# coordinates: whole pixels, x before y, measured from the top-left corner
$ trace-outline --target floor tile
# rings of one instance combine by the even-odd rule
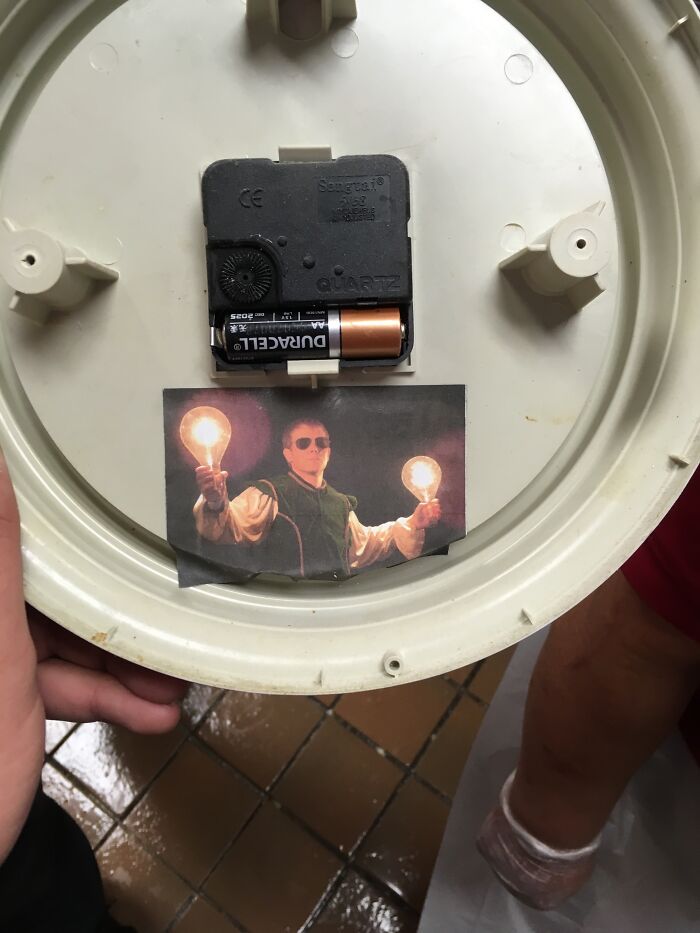
[[[126,827],[137,834],[146,847],[160,857],[196,888],[203,881],[235,834],[240,830],[259,802],[259,797],[247,784],[213,756],[190,740],[179,749],[175,757],[155,781],[125,822]]]
[[[163,863],[145,851],[136,838],[128,834],[119,827],[98,850],[97,857],[103,880],[107,902],[112,916],[120,923],[133,926],[139,933],[162,933],[191,894],[190,889]]]
[[[478,732],[487,708],[468,696],[464,696],[445,724],[440,729],[416,767],[416,772],[449,797],[453,796],[456,789],[473,742]]]
[[[325,713],[322,707],[305,697],[271,696],[231,691],[226,694],[209,715],[199,731],[199,736],[221,756],[262,788],[268,788]]]
[[[224,693],[221,689],[208,686],[195,684],[189,690],[182,704],[182,724],[189,729],[196,728],[219,696]]]
[[[180,725],[174,732],[158,736],[141,736],[101,723],[81,724],[57,750],[53,758],[78,778],[115,812],[122,815],[140,792],[147,786],[185,737],[185,730]]]
[[[241,929],[235,925],[220,912],[201,898],[197,898],[187,911],[183,918],[172,928],[172,933],[236,933]]]
[[[55,749],[65,738],[74,727],[76,723],[53,720],[46,720],[46,731],[45,750],[47,754],[51,754]]]
[[[321,835],[346,852],[352,848],[369,826],[403,776],[400,769],[329,716],[274,791],[274,796]]]
[[[312,927],[313,933],[415,933],[418,926],[418,917],[398,902],[394,902],[355,872],[351,872],[341,884],[332,899]]]
[[[479,670],[469,686],[469,691],[486,702],[490,703],[498,687],[515,650],[514,646],[484,660]]]
[[[455,686],[442,678],[434,678],[430,680],[375,691],[345,695],[333,711],[357,728],[383,748],[409,765],[434,730],[455,694]]]
[[[422,907],[441,842],[450,807],[439,797],[412,778],[403,786],[375,829],[361,847],[357,862],[386,884],[419,912]]]
[[[206,884],[204,892],[252,933],[295,933],[304,924],[343,864],[316,840],[268,801],[256,815]]]
[[[472,674],[477,664],[472,664],[465,667],[460,668],[447,674],[448,679],[460,685],[464,684]]]
[[[84,832],[93,848],[97,846],[112,828],[114,824],[114,819],[75,786],[48,762],[44,767],[42,773],[42,782],[45,793],[61,806],[76,822]]]

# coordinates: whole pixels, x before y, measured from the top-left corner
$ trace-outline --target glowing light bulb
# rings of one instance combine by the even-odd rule
[[[413,458],[406,463],[402,471],[402,480],[406,488],[413,493],[420,502],[428,502],[434,499],[442,480],[442,470],[438,463],[431,458],[422,456]]]
[[[229,445],[232,431],[230,423],[224,414],[217,409],[210,407],[199,407],[189,411],[183,418],[180,428],[180,437],[185,446],[201,466],[208,466],[219,470],[223,456]]]

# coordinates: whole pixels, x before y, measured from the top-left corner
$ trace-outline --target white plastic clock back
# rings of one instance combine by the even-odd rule
[[[629,555],[677,498],[697,461],[700,269],[700,124],[700,23],[690,0],[587,0],[566,6],[538,0],[431,0],[431,4],[378,0],[328,14],[317,37],[303,42],[279,33],[264,11],[248,18],[241,0],[131,0],[127,2],[0,0],[0,218],[76,250],[98,269],[116,271],[67,312],[39,314],[36,296],[12,301],[30,252],[15,255],[11,285],[0,284],[0,436],[21,498],[27,597],[69,628],[122,656],[196,680],[259,691],[303,693],[359,690],[427,677],[483,657],[547,624],[593,589]],[[181,592],[165,537],[161,389],[211,385],[199,172],[215,159],[239,156],[277,157],[280,147],[331,147],[333,154],[393,153],[405,160],[411,177],[416,339],[411,371],[381,378],[387,384],[467,383],[469,538],[443,557],[374,573],[335,588],[263,578],[244,588],[214,586]],[[567,252],[592,248],[584,276]],[[372,384],[371,375],[327,377],[335,383]]]

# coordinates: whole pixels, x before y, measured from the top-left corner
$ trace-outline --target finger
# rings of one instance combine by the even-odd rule
[[[106,672],[89,670],[55,658],[39,665],[37,674],[39,687],[45,706],[47,718],[78,722],[102,721],[123,727],[140,734],[158,734],[172,730],[176,726],[180,716],[179,707],[175,704],[165,705],[151,702],[135,695],[114,677]]]
[[[143,668],[129,661],[110,654],[103,649],[77,636],[53,622],[33,607],[28,606],[27,610],[33,639],[38,648],[40,661],[56,658],[87,669],[106,672],[113,675],[139,697],[154,703],[168,704],[181,700],[189,687],[188,683],[173,677]]]
[[[26,608],[30,631],[37,650],[37,655],[40,662],[54,657],[58,657],[78,665],[95,669],[104,669],[104,661],[105,653],[96,646],[65,629],[28,604]]]
[[[112,656],[107,659],[106,670],[135,695],[152,703],[165,704],[172,704],[182,700],[190,687],[188,682],[157,672],[146,669],[123,659]]]

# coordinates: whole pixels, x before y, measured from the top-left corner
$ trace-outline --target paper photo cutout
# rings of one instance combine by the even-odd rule
[[[444,551],[466,534],[465,501],[465,388],[461,386],[337,388],[312,390],[260,389],[165,390],[164,399],[168,540],[176,551],[181,587],[214,582],[240,583],[260,573],[273,573],[297,579],[340,581],[369,570],[392,566]]]

